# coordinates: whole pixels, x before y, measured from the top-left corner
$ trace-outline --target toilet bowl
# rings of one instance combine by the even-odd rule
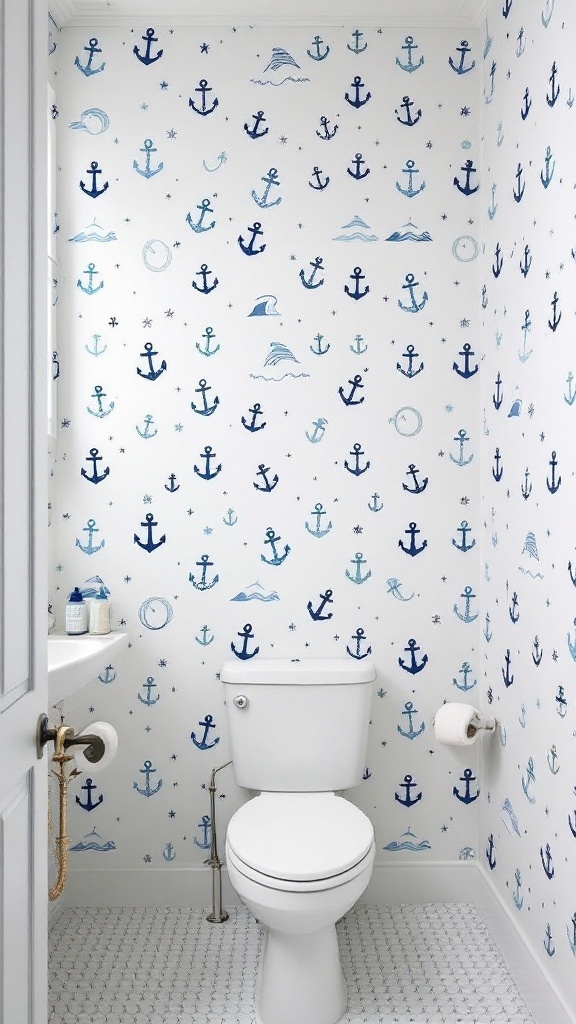
[[[335,1024],[345,1012],[347,1001],[338,948],[335,923],[355,904],[370,880],[375,852],[374,834],[371,822],[358,807],[333,793],[273,793],[262,793],[242,806],[229,821],[226,842],[226,861],[231,884],[250,911],[267,930],[261,968],[257,1007],[263,1024]]]

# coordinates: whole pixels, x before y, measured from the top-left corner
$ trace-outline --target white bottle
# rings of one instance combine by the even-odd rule
[[[99,635],[107,634],[111,631],[110,616],[110,604],[103,588],[101,588],[100,593],[90,602],[89,629],[90,634]]]
[[[78,587],[76,587],[70,595],[69,599],[66,605],[65,624],[66,631],[68,635],[81,635],[88,632],[88,609],[86,604]]]

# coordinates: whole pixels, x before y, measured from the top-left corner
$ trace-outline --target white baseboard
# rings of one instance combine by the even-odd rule
[[[212,870],[204,866],[180,868],[173,866],[169,870],[160,868],[118,869],[75,869],[68,872],[65,894],[67,907],[107,907],[114,906],[137,907],[183,907],[195,909],[209,908],[212,904]],[[222,905],[239,905],[240,900],[228,881],[227,871],[222,869]]]

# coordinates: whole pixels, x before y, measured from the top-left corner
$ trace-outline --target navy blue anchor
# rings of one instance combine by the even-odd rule
[[[562,312],[558,312],[559,297],[557,292],[555,291],[551,301],[552,311],[552,318],[547,321],[548,325],[553,332],[555,332],[559,325],[562,316]]]
[[[331,121],[324,115],[320,117],[320,124],[323,129],[323,135],[319,130],[315,130],[318,137],[325,141],[329,141],[334,137],[338,130],[339,126],[336,123],[331,131],[329,127]]]
[[[456,678],[452,678],[453,685],[463,692],[470,690],[477,685],[477,681],[475,678],[470,684],[468,681],[468,677],[472,671],[469,662],[464,661],[458,673],[463,676],[463,682],[459,683]]]
[[[547,189],[553,177],[555,168],[555,162],[552,158],[553,154],[550,146],[547,146],[544,161],[544,167],[540,174],[540,179],[543,186]]]
[[[92,473],[90,476],[84,468],[81,468],[80,472],[83,477],[90,482],[97,484],[104,480],[110,474],[110,466],[106,467],[101,474],[98,474],[97,469],[97,463],[102,461],[102,456],[99,455],[99,448],[91,448],[85,461],[89,461],[92,462]]]
[[[142,176],[148,179],[162,171],[164,165],[162,161],[160,161],[156,168],[151,168],[150,164],[151,154],[157,152],[153,144],[153,139],[144,139],[143,146],[140,150],[141,153],[145,153],[146,157],[145,168],[141,168],[137,160],[133,159],[133,169]]]
[[[459,542],[452,538],[452,545],[462,552],[465,553],[471,550],[476,545],[476,540],[472,539],[471,543],[467,543],[467,534],[471,532],[471,528],[466,520],[463,520],[458,528],[456,532],[462,535],[460,542]]]
[[[99,418],[103,418],[108,415],[113,411],[115,403],[111,401],[107,409],[104,409],[102,404],[103,400],[107,396],[101,385],[94,385],[94,392],[91,397],[96,399],[98,408],[95,410],[87,406],[86,409],[92,415]]]
[[[426,184],[423,180],[418,189],[414,189],[413,184],[413,175],[421,173],[415,166],[415,160],[411,159],[406,161],[406,166],[402,169],[402,173],[408,174],[408,187],[405,189],[401,187],[400,183],[396,180],[396,189],[409,198],[412,198],[421,192],[426,188]]]
[[[414,729],[413,724],[413,716],[419,713],[414,707],[413,703],[411,701],[407,701],[404,706],[403,715],[407,716],[408,722],[408,730],[404,730],[401,725],[397,725],[397,730],[399,734],[411,740],[422,734],[425,729],[425,722],[423,721],[417,730]]]
[[[87,525],[83,528],[83,532],[88,532],[88,541],[86,545],[82,545],[77,537],[76,540],[76,547],[78,547],[84,552],[89,555],[93,554],[105,546],[105,540],[95,546],[93,543],[93,535],[100,531],[96,526],[96,521],[92,518],[87,520]]]
[[[355,30],[351,34],[355,40],[354,47],[347,43],[347,47],[349,50],[357,55],[367,49],[367,42],[362,46],[359,45],[359,40],[365,34],[359,30]]]
[[[252,632],[252,625],[248,623],[244,625],[243,630],[238,632],[237,635],[242,638],[243,644],[241,650],[238,650],[232,641],[230,645],[232,651],[240,660],[247,660],[258,654],[259,650],[259,646],[256,646],[252,652],[248,651],[248,641],[255,638]]]
[[[265,531],[266,537],[264,543],[270,545],[272,556],[271,560],[267,558],[262,553],[260,556],[262,561],[269,565],[280,566],[291,551],[290,545],[285,545],[283,554],[279,556],[276,545],[281,539],[280,535],[275,535],[275,532],[273,528],[269,528]]]
[[[543,941],[544,948],[549,956],[553,956],[556,950],[552,940],[552,932],[551,927],[548,922],[545,931],[545,937]]]
[[[453,786],[453,794],[461,803],[469,804],[475,801],[480,796],[480,789],[478,788],[476,793],[473,796],[470,791],[471,783],[476,781],[472,769],[468,768],[463,770],[463,774],[459,780],[465,783],[465,790],[464,794],[461,794],[457,786]]]
[[[493,403],[496,410],[498,411],[501,406],[503,399],[503,393],[501,392],[502,380],[499,370],[497,376],[495,383],[496,390],[492,397]]]
[[[317,503],[310,514],[316,516],[316,524],[314,530],[306,520],[305,523],[305,529],[312,535],[319,539],[328,534],[332,528],[332,523],[330,520],[324,529],[320,529],[322,516],[328,515],[321,502]]]
[[[495,248],[494,257],[494,261],[492,265],[492,271],[494,278],[498,278],[502,270],[503,264],[503,258],[501,254],[501,250],[499,242],[497,242]]]
[[[555,871],[552,860],[550,845],[546,843],[545,852],[541,846],[540,848],[540,854],[543,868],[547,878],[551,880],[554,877]]]
[[[88,275],[88,286],[83,286],[81,279],[78,279],[77,283],[77,287],[82,290],[85,294],[90,295],[94,294],[104,287],[104,283],[102,280],[95,288],[93,285],[94,276],[99,273],[95,268],[95,264],[91,262],[87,264],[87,269],[82,272]]]
[[[253,125],[251,127],[246,123],[244,123],[244,129],[247,135],[254,140],[264,136],[269,132],[269,126],[259,131],[260,125],[264,123],[266,119],[262,110],[259,110],[257,113],[252,115],[254,119]]]
[[[540,645],[539,637],[536,634],[533,644],[532,657],[534,664],[538,667],[542,660],[543,654],[543,650]],[[562,690],[563,695],[563,689],[560,685],[559,690]]]
[[[420,285],[415,279],[415,275],[411,273],[405,274],[405,284],[401,287],[408,290],[411,301],[411,306],[404,305],[400,299],[397,299],[398,307],[407,312],[414,313],[422,310],[428,300],[428,294],[424,290],[422,294],[422,301],[418,303],[414,294],[414,289]]]
[[[421,55],[419,60],[416,64],[412,59],[412,51],[418,48],[418,44],[414,43],[414,38],[410,35],[406,36],[401,49],[407,51],[407,62],[403,64],[399,56],[396,57],[396,64],[403,70],[409,73],[413,72],[423,65],[424,61],[424,57]]]
[[[308,183],[311,188],[318,190],[322,190],[327,187],[330,181],[330,177],[327,174],[324,179],[321,179],[322,171],[318,166],[314,166],[312,173],[312,177],[316,178],[316,183],[310,180]]]
[[[243,415],[241,418],[241,422],[244,427],[251,432],[256,432],[266,427],[266,421],[260,424],[256,425],[257,417],[263,415],[260,403],[254,403],[254,406],[249,408],[248,412],[252,414],[251,420],[249,423]]]
[[[569,930],[568,925],[566,925],[567,934],[569,943],[571,948],[574,955],[576,955],[576,911],[572,917],[571,921],[572,927],[572,934]]]
[[[206,215],[214,212],[211,207],[209,198],[205,198],[196,207],[200,212],[197,222],[194,222],[189,211],[186,217],[186,222],[188,223],[192,230],[198,233],[210,230],[215,227],[216,222],[214,219],[210,224],[204,225],[203,221]]]
[[[201,569],[201,575],[199,580],[196,580],[195,576],[191,573],[189,573],[189,580],[192,584],[194,588],[202,592],[210,589],[219,582],[219,576],[217,573],[209,583],[206,578],[208,568],[212,567],[214,563],[210,562],[208,554],[203,554],[195,564],[197,566]]]
[[[92,181],[90,190],[87,188],[84,181],[80,180],[79,185],[80,188],[84,193],[92,198],[96,198],[103,194],[108,189],[109,185],[108,180],[104,183],[101,189],[98,189],[97,184],[97,175],[101,175],[102,171],[98,165],[98,161],[91,161],[90,168],[85,172],[92,175]]]
[[[212,87],[209,86],[206,79],[201,79],[195,89],[195,93],[200,93],[201,99],[201,108],[197,107],[194,101],[190,96],[189,101],[189,105],[194,111],[202,116],[206,116],[212,113],[217,108],[219,100],[215,97],[211,106],[207,106],[206,100],[207,94],[212,91]]]
[[[453,183],[462,194],[469,196],[478,191],[479,185],[472,186],[470,183],[471,175],[477,173],[476,169],[473,166],[473,160],[468,158],[460,169],[465,173],[465,180],[463,184],[461,184],[458,176],[454,176]]]
[[[347,645],[346,650],[349,655],[357,660],[361,660],[368,656],[372,651],[371,646],[368,646],[366,650],[361,654],[361,647],[362,643],[367,642],[364,628],[358,627],[355,634],[352,634],[351,639],[355,641],[355,651],[351,650],[349,645]]]
[[[211,828],[211,820],[209,815],[203,815],[202,818],[197,827],[203,831],[203,835],[201,841],[194,837],[193,840],[193,844],[202,849],[209,849],[211,844],[210,839],[207,837]]]
[[[192,741],[197,748],[201,750],[209,749],[215,746],[221,738],[216,736],[212,742],[208,742],[207,739],[210,729],[215,729],[216,727],[212,715],[206,714],[204,721],[199,721],[199,725],[205,729],[202,737],[199,741],[193,731],[191,734]]]
[[[522,55],[525,49],[526,45],[525,31],[523,26],[521,26],[518,33],[517,38],[516,56],[519,57]]]
[[[394,795],[396,801],[407,807],[414,805],[422,799],[422,790],[412,799],[411,793],[412,789],[416,788],[418,784],[413,781],[413,776],[409,774],[405,774],[403,782],[399,784],[400,789],[405,789],[405,796],[401,797],[396,791]]]
[[[459,612],[457,604],[454,604],[453,609],[454,612],[460,620],[468,624],[477,618],[479,613],[472,614],[470,611],[470,605],[472,598],[476,597],[471,586],[468,585],[464,587],[463,591],[460,596],[464,599],[464,612]]]
[[[202,336],[205,340],[205,344],[203,348],[198,341],[196,344],[196,348],[200,354],[210,357],[220,349],[220,344],[218,344],[213,348],[210,347],[212,338],[216,335],[212,327],[208,326],[205,332]]]
[[[208,275],[213,273],[208,267],[207,263],[202,263],[198,272],[196,272],[196,276],[200,276],[203,280],[201,285],[194,281],[191,282],[193,288],[199,292],[205,294],[207,294],[214,290],[218,285],[219,281],[217,277],[215,277],[212,285],[208,285],[207,280]]]
[[[89,40],[88,46],[84,47],[84,51],[88,53],[88,59],[86,65],[81,65],[79,56],[76,56],[74,63],[77,68],[87,77],[103,71],[106,62],[103,62],[99,67],[93,68],[92,65],[93,58],[95,54],[99,54],[103,51],[98,48],[98,39],[94,37]]]
[[[522,259],[520,260],[519,267],[522,274],[526,279],[532,264],[532,258],[530,248],[527,243],[524,248],[523,255]]]
[[[548,80],[551,88],[549,92],[546,93],[546,101],[549,107],[553,107],[558,99],[560,92],[560,88],[556,82],[556,78],[558,71],[556,63],[554,60],[551,68],[551,72]]]
[[[262,253],[266,247],[266,242],[255,248],[255,241],[258,236],[263,236],[263,232],[261,229],[261,222],[255,221],[252,226],[248,226],[247,230],[252,233],[248,243],[245,243],[243,236],[239,236],[237,241],[242,251],[248,256],[256,255]]]
[[[494,461],[495,465],[492,469],[492,475],[496,482],[498,482],[502,479],[503,473],[502,461],[499,447],[496,447],[494,457]]]
[[[417,644],[416,640],[412,638],[408,642],[407,646],[403,649],[410,654],[410,664],[407,664],[402,658],[398,657],[398,663],[402,669],[414,675],[423,670],[428,661],[428,655],[424,653],[420,662],[417,661],[416,653],[422,649]]]
[[[508,609],[510,618],[513,624],[515,624],[519,621],[520,614],[518,610],[518,596],[516,592],[513,592],[510,605]]]
[[[354,583],[359,585],[363,583],[373,575],[370,569],[366,574],[362,575],[361,566],[367,563],[363,557],[362,552],[356,552],[355,557],[350,560],[356,567],[355,574],[351,574],[349,570],[345,570],[346,577]]]
[[[203,625],[200,629],[200,635],[196,635],[194,638],[196,642],[202,646],[207,646],[213,642],[216,636],[212,633],[208,637],[209,629],[208,625]]]
[[[344,292],[351,298],[357,300],[361,299],[371,290],[368,284],[364,289],[360,290],[360,281],[365,279],[365,278],[360,267],[355,267],[353,271],[349,276],[354,282],[354,290],[351,290],[348,285],[344,285]]]
[[[414,105],[414,102],[407,96],[403,96],[402,103],[399,108],[405,112],[405,118],[403,119],[399,114],[398,108],[395,108],[396,119],[400,123],[406,126],[411,127],[418,123],[422,115],[422,110],[418,109],[414,118],[411,109]]]
[[[282,202],[282,196],[268,203],[268,196],[273,185],[280,186],[280,181],[278,180],[278,171],[275,167],[271,167],[265,176],[261,178],[265,185],[264,191],[261,197],[258,197],[254,189],[251,194],[253,199],[261,208],[269,208],[278,205]]]
[[[355,95],[352,99],[347,91],[344,95],[345,100],[352,106],[357,109],[366,104],[371,99],[371,93],[368,91],[363,99],[360,98],[360,90],[365,88],[365,87],[361,80],[361,76],[357,75],[353,79],[351,86],[355,91]]]
[[[212,459],[216,458],[216,454],[213,450],[211,446],[207,445],[204,449],[203,453],[200,453],[200,458],[205,460],[205,464],[204,471],[201,471],[194,463],[193,470],[194,472],[203,479],[210,480],[219,474],[222,469],[222,465],[220,462],[214,470],[211,470],[210,465]]]
[[[494,853],[494,849],[495,847],[493,834],[491,833],[488,838],[488,846],[486,850],[486,856],[490,869],[494,870],[496,863],[496,859]]]
[[[307,609],[313,621],[322,621],[331,619],[333,614],[331,611],[326,614],[323,614],[325,606],[333,603],[332,598],[333,591],[331,589],[327,589],[325,593],[319,595],[320,599],[320,603],[316,609],[314,610],[311,599],[307,604]]]
[[[495,75],[497,67],[496,61],[493,60],[492,63],[489,76],[490,80],[490,91],[488,94],[485,89],[483,90],[483,94],[486,105],[487,104],[491,103],[493,99],[494,94],[495,82]],[[501,123],[499,126],[499,137],[501,134]],[[498,142],[498,146],[502,143]]]
[[[312,44],[316,49],[316,53],[313,53],[309,50],[306,51],[309,56],[313,59],[317,61],[325,59],[330,51],[330,48],[327,44],[325,50],[321,53],[320,51],[323,41],[319,35],[317,35],[313,38]]]
[[[560,475],[556,479],[555,471],[558,464],[556,458],[556,452],[552,450],[551,459],[549,462],[551,469],[551,480],[547,476],[546,481],[547,487],[550,493],[556,493],[561,485],[562,478]]]
[[[91,778],[87,778],[85,784],[81,788],[87,792],[86,801],[83,803],[78,795],[75,796],[76,803],[86,811],[90,812],[98,806],[103,803],[104,798],[102,792],[96,801],[92,801],[92,792],[98,788],[96,784],[94,784]]]
[[[568,563],[568,571],[572,582],[575,587],[576,585],[576,572],[573,572],[572,567],[572,563],[570,560]]]
[[[155,543],[152,538],[152,532],[154,527],[158,526],[158,522],[154,521],[154,517],[152,513],[147,513],[145,517],[145,521],[140,524],[147,527],[147,538],[145,542],[141,541],[137,534],[134,532],[134,543],[150,553],[161,545],[166,542],[166,534],[162,535],[159,541]]]
[[[158,352],[154,350],[152,342],[147,342],[143,345],[145,351],[140,353],[140,358],[147,358],[148,362],[148,372],[145,372],[138,367],[137,370],[137,374],[142,377],[151,381],[156,380],[167,368],[166,360],[163,360],[158,369],[154,369],[153,362],[153,357],[158,355]]]
[[[527,118],[530,111],[532,105],[532,101],[530,97],[530,91],[528,86],[527,86],[523,95],[523,104],[520,112],[522,120],[525,121]]]
[[[507,19],[511,11],[512,7],[513,0],[504,0],[504,4],[502,10],[502,14],[505,19]]]
[[[348,382],[351,386],[351,389],[346,397],[343,386],[338,387],[338,393],[343,402],[347,406],[358,405],[364,402],[365,395],[363,395],[358,399],[354,398],[356,391],[364,387],[362,383],[362,377],[360,374],[356,374],[353,379],[349,379]]]
[[[160,700],[160,694],[154,697],[151,696],[151,690],[157,686],[153,678],[155,677],[149,676],[144,686],[147,695],[143,698],[139,692],[137,694],[138,700],[148,706],[152,706]]]
[[[402,354],[401,358],[406,358],[408,361],[408,368],[405,370],[398,361],[396,365],[397,370],[403,375],[409,378],[412,378],[419,374],[424,368],[424,362],[422,361],[417,369],[414,368],[413,363],[415,359],[419,358],[419,353],[416,352],[414,344],[409,344],[407,347],[406,352]]]
[[[477,374],[479,367],[477,363],[473,369],[470,369],[469,360],[475,354],[470,343],[465,343],[462,349],[458,354],[464,358],[464,369],[461,369],[456,361],[454,361],[452,369],[460,376],[467,379]]]
[[[415,464],[411,463],[409,465],[405,475],[406,475],[412,478],[414,486],[412,487],[403,482],[402,485],[403,490],[415,494],[422,493],[425,489],[428,483],[429,478],[425,477],[423,481],[420,482],[417,478],[417,474],[419,474],[420,470],[416,468]]]
[[[219,405],[219,397],[215,395],[213,403],[209,406],[207,399],[207,392],[212,389],[210,385],[207,385],[207,380],[203,378],[198,381],[198,388],[194,389],[195,393],[201,395],[203,404],[202,408],[200,408],[193,402],[190,403],[192,410],[199,415],[206,416],[212,415]]]
[[[361,153],[356,153],[351,162],[353,168],[347,167],[347,173],[356,180],[361,180],[366,177],[370,172],[370,168],[366,167],[363,171],[361,167],[365,162]]]
[[[352,450],[349,454],[355,456],[355,465],[351,467],[346,459],[344,462],[344,467],[347,471],[356,476],[359,476],[368,470],[370,466],[370,461],[366,461],[366,463],[362,468],[360,465],[360,457],[365,454],[361,449],[361,443],[355,443]]]
[[[315,336],[314,341],[316,341],[316,347],[311,346],[310,344],[309,348],[312,353],[319,356],[323,355],[327,353],[331,346],[329,342],[324,346],[322,346],[322,342],[325,337],[319,333]]]
[[[398,546],[406,553],[412,557],[416,556],[426,548],[428,543],[427,540],[423,540],[422,544],[418,546],[416,542],[416,535],[421,532],[417,527],[416,522],[410,522],[407,529],[404,532],[410,537],[410,543],[407,547],[402,540],[398,540]]]
[[[571,833],[576,839],[576,810],[574,813],[574,821],[571,814],[568,815],[568,822]]]
[[[299,273],[300,280],[304,287],[311,289],[317,288],[324,284],[324,277],[317,281],[314,280],[318,270],[324,270],[323,263],[323,257],[317,256],[309,265],[313,268],[311,273],[308,278],[306,278],[304,269],[301,269]]]
[[[140,62],[146,65],[149,65],[159,60],[163,54],[163,49],[160,49],[155,56],[151,56],[151,49],[152,43],[158,42],[158,38],[154,37],[154,28],[147,28],[145,36],[140,37],[146,42],[146,50],[143,56],[140,52],[137,45],[134,45],[133,52]]]
[[[277,485],[279,481],[279,476],[275,473],[270,481],[267,474],[270,472],[270,467],[266,467],[264,463],[259,463],[258,470],[256,475],[261,477],[263,482],[262,484],[253,481],[253,487],[258,490],[264,492],[271,492]]]
[[[523,180],[523,168],[521,163],[518,163],[515,176],[516,178],[516,184],[513,190],[513,197],[516,202],[520,203],[523,197],[525,189],[525,183]]]
[[[514,683],[514,676],[511,672],[511,652],[509,648],[507,648],[504,660],[505,667],[501,669],[502,676],[505,687],[508,688]]]
[[[465,67],[464,64],[466,57],[471,51],[470,47],[467,40],[461,40],[460,47],[456,47],[456,52],[460,54],[459,62],[456,65],[451,56],[448,60],[449,65],[457,74],[462,75],[472,70],[476,64],[475,60]]]

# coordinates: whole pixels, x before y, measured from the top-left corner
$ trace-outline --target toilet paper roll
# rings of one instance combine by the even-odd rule
[[[436,738],[440,743],[459,746],[468,746],[475,742],[477,727],[474,723],[480,723],[480,714],[476,708],[468,704],[453,702],[448,702],[437,711],[434,720],[434,726]]]
[[[75,745],[72,747],[77,767],[89,775],[96,774],[111,764],[115,757],[118,749],[118,736],[116,731],[110,723],[104,722],[93,722],[82,731],[79,736],[88,735],[99,736],[104,744],[104,755],[97,761],[91,761],[89,757],[90,749],[86,746]]]

